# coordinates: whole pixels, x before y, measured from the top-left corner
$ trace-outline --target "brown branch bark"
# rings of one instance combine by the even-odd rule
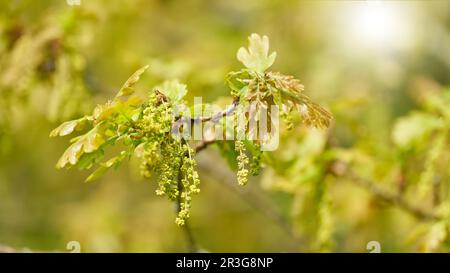
[[[213,115],[209,116],[192,117],[184,116],[180,116],[175,118],[175,121],[172,126],[172,131],[178,131],[178,129],[186,123],[196,124],[198,123],[210,121],[214,122],[214,123],[218,121],[222,118],[228,116],[234,112],[239,103],[239,98],[234,98],[234,99],[232,103],[228,108]]]

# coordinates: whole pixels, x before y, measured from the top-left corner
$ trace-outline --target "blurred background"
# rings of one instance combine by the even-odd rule
[[[367,252],[366,246],[369,241],[380,241],[382,252],[448,251],[448,218],[422,219],[396,199],[384,198],[372,188],[358,185],[350,178],[336,176],[337,160],[351,166],[358,175],[401,196],[421,209],[446,213],[449,177],[450,41],[450,1],[399,1],[187,0],[79,1],[55,1],[1,0],[0,5],[0,245],[37,250],[65,250],[68,241],[79,241],[83,251],[124,252],[170,252],[187,250],[183,230],[174,224],[174,204],[154,194],[155,182],[140,178],[136,159],[93,183],[82,183],[90,172],[75,170],[55,170],[55,164],[67,145],[69,138],[49,139],[49,132],[61,122],[89,113],[95,105],[112,97],[128,77],[139,67],[149,63],[150,69],[140,83],[141,88],[148,89],[164,80],[176,78],[188,84],[190,105],[194,96],[202,96],[204,102],[217,102],[230,95],[223,81],[227,72],[240,69],[241,65],[236,59],[237,48],[246,45],[250,33],[269,35],[271,49],[279,54],[272,69],[298,77],[305,86],[305,93],[330,110],[335,117],[334,124],[327,132],[298,127],[292,132],[282,135],[280,148],[269,156],[267,167],[244,188],[236,187],[235,174],[215,146],[198,156],[201,193],[194,198],[190,224],[197,243],[202,250],[214,252],[306,252],[310,251]]]

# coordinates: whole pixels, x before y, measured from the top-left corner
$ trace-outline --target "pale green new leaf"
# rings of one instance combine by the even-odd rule
[[[187,88],[185,84],[181,84],[178,80],[173,80],[169,81],[166,81],[161,85],[155,88],[160,91],[166,96],[173,102],[177,102],[181,101],[184,96],[185,96],[187,92]]]
[[[119,166],[121,162],[125,159],[127,154],[126,151],[122,151],[120,154],[112,158],[105,162],[100,164],[100,166],[84,181],[86,182],[90,182],[96,180],[102,176],[110,169],[113,167],[115,168]]]
[[[73,131],[78,130],[82,130],[86,124],[90,117],[86,116],[79,119],[68,121],[63,123],[59,126],[50,132],[50,137],[63,136],[71,134]]]
[[[147,65],[138,70],[127,80],[119,91],[115,98],[117,98],[130,95],[134,93],[134,87],[133,87],[139,80],[141,75],[147,70],[149,66]]]
[[[248,84],[244,81],[250,79],[250,76],[247,70],[241,70],[241,71],[228,73],[225,79],[226,82],[231,90],[231,94],[234,96],[242,97],[246,97],[248,88]]]
[[[237,55],[237,59],[245,65],[249,69],[257,72],[262,73],[267,69],[274,63],[276,56],[276,52],[274,52],[269,55],[269,40],[267,36],[262,37],[254,33],[249,38],[249,44],[248,49],[242,47],[238,50]]]
[[[103,148],[101,148],[105,146],[104,142],[98,149],[93,152],[87,153],[82,154],[75,165],[81,170],[89,169],[94,165],[98,163],[104,156],[105,153]]]
[[[118,114],[123,114],[127,112],[132,111],[143,102],[139,97],[135,95],[130,95],[126,101],[119,100],[109,101],[105,104],[97,105],[94,110],[92,116],[95,122],[98,123],[108,119],[108,118],[116,116]]]
[[[107,103],[98,105],[94,108],[92,117],[93,117],[96,123],[100,122],[105,120],[116,112],[116,110],[119,101],[108,101]]]
[[[81,156],[86,153],[90,153],[96,150],[105,142],[102,136],[98,132],[100,124],[95,126],[92,130],[85,134],[77,138],[77,141],[70,146],[63,154],[57,163],[56,168],[63,168],[67,165],[76,165]]]

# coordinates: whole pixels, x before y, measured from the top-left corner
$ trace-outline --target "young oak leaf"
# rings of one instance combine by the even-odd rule
[[[326,109],[315,103],[307,96],[303,94],[304,88],[300,81],[292,76],[284,75],[278,72],[269,72],[267,74],[273,87],[270,89],[272,93],[279,93],[280,97],[275,96],[274,99],[285,106],[290,111],[294,107],[296,108],[302,117],[304,123],[308,126],[312,126],[318,128],[328,128],[333,117]]]
[[[65,136],[70,134],[76,130],[82,130],[85,126],[88,121],[89,121],[89,118],[90,117],[86,116],[81,118],[69,121],[63,123],[53,130],[51,131],[50,136],[51,137],[61,136]]]
[[[109,169],[113,168],[117,168],[126,157],[127,156],[127,152],[126,151],[122,151],[119,155],[115,156],[107,161],[103,163],[101,163],[99,167],[90,175],[89,175],[85,181],[86,182],[90,182],[96,180],[105,174]]]
[[[94,120],[95,124],[101,122],[105,120],[117,112],[117,106],[119,105],[119,101],[118,100],[116,101],[108,101],[107,103],[98,105],[94,108],[92,116]]]
[[[178,80],[169,80],[171,81],[166,81],[162,83],[163,84],[155,88],[160,91],[166,96],[171,100],[169,101],[176,102],[181,101],[184,96],[185,96],[187,92],[187,88],[185,84],[181,84]]]
[[[67,165],[76,165],[80,157],[85,153],[90,153],[96,150],[105,142],[102,136],[98,132],[99,125],[95,126],[92,130],[81,136],[76,139],[78,140],[74,143],[66,150],[58,161],[56,167],[59,169],[63,168]]]
[[[124,114],[124,113],[134,109],[138,106],[142,104],[142,99],[135,95],[130,95],[126,101],[118,100],[108,101],[107,103],[98,105],[95,108],[93,112],[92,117],[94,121],[94,124],[97,124],[108,119],[108,118],[113,117],[119,114]]]
[[[116,98],[122,97],[130,95],[134,93],[134,87],[133,87],[139,80],[141,75],[147,70],[149,66],[147,65],[137,70],[124,84],[119,91],[116,96]]]
[[[276,56],[276,52],[274,52],[269,55],[269,40],[267,36],[262,37],[257,34],[253,33],[249,38],[249,44],[248,49],[242,47],[238,50],[237,55],[237,59],[245,65],[249,69],[257,72],[262,73],[274,63]]]

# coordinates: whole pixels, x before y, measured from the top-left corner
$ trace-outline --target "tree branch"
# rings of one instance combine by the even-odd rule
[[[184,124],[189,122],[192,123],[197,124],[202,122],[211,121],[215,123],[221,119],[222,118],[228,116],[234,112],[239,103],[239,98],[237,97],[235,98],[234,98],[232,103],[228,108],[213,115],[209,116],[192,117],[186,116],[179,116],[175,118],[175,122],[172,126],[172,131],[178,131],[179,128]]]
[[[195,147],[195,152],[197,153],[205,149],[211,144],[215,143],[217,141],[214,139],[210,140],[203,140],[200,144]]]

